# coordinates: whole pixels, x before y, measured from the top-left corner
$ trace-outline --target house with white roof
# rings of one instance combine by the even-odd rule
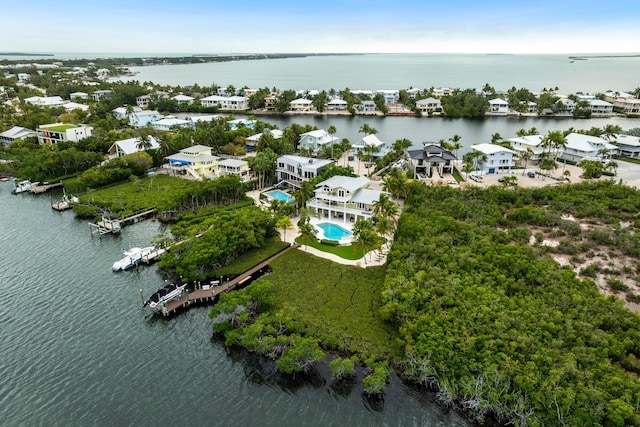
[[[294,100],[289,103],[289,111],[300,112],[309,112],[315,110],[312,101],[307,99],[299,98]]]
[[[512,138],[508,140],[511,146],[518,156],[522,157],[523,153],[529,152],[531,153],[528,161],[535,162],[539,161],[541,154],[546,150],[542,145],[542,135],[527,135],[520,137]]]
[[[195,145],[179,151],[178,153],[165,157],[168,163],[163,165],[163,168],[168,169],[170,172],[178,175],[187,176],[198,179],[209,178],[214,178],[219,157],[212,155],[211,147],[200,145]]]
[[[178,104],[184,104],[188,105],[193,103],[194,99],[193,97],[181,94],[179,94],[171,98],[172,99]]]
[[[244,182],[248,181],[250,178],[250,170],[248,162],[244,160],[229,158],[223,160],[219,160],[217,164],[217,174],[220,176],[232,175],[237,176]]]
[[[285,182],[293,187],[299,188],[302,182],[320,175],[325,169],[334,164],[334,160],[312,158],[295,155],[282,155],[277,160],[276,174],[278,182]]]
[[[326,109],[329,111],[346,111],[348,106],[348,102],[341,99],[336,98],[330,101],[326,104]]]
[[[385,104],[393,104],[398,103],[399,99],[399,90],[379,90],[378,89],[377,94],[381,94],[384,98]]]
[[[55,123],[38,126],[37,133],[38,141],[40,145],[50,145],[64,141],[77,142],[83,138],[91,136],[93,128],[90,126],[59,123]]]
[[[309,150],[314,153],[317,153],[321,146],[326,145],[332,145],[338,142],[339,138],[335,136],[331,135],[324,129],[320,129],[304,133],[300,135],[300,139],[298,145],[298,149],[304,149]]]
[[[379,158],[384,156],[389,152],[389,148],[386,142],[381,141],[375,134],[371,134],[363,137],[356,143],[352,145],[353,152],[355,156],[361,151],[366,152],[368,146],[372,146],[375,147],[376,151],[372,153],[373,159]]]
[[[68,112],[78,109],[85,112],[89,111],[90,107],[87,105],[74,102],[67,102],[62,105],[62,107]]]
[[[107,152],[109,159],[147,150],[144,147],[142,137],[136,137],[123,140],[115,141]],[[153,136],[149,135],[145,139],[149,145],[149,149],[158,149],[160,146],[157,140]]]
[[[619,149],[621,155],[636,158],[640,158],[640,138],[636,136],[632,136],[628,135],[619,134],[613,136],[614,143]]]
[[[624,92],[616,92],[608,91],[604,93],[605,97],[605,101],[612,103],[616,107],[620,108],[627,114],[640,114],[640,100],[628,93]]]
[[[188,119],[190,119],[192,123],[192,127],[196,127],[198,123],[210,123],[219,119],[223,116],[220,115],[200,115],[196,116],[192,116]]]
[[[513,157],[516,153],[515,151],[496,144],[481,143],[471,146],[472,150],[482,154],[478,157],[474,157],[473,162],[473,166],[483,174],[492,174],[504,172],[509,172],[514,165],[514,161]]]
[[[121,106],[116,108],[112,110],[112,114],[115,118],[119,120],[123,120],[128,119],[129,115],[129,109],[131,113],[135,112],[139,112],[143,110],[139,107],[133,107],[129,108],[125,106]]]
[[[129,119],[129,125],[136,128],[141,128],[149,125],[153,122],[157,121],[163,118],[162,114],[157,111],[153,110],[141,110],[137,111],[133,111],[128,115]]]
[[[360,103],[356,105],[357,110],[366,115],[367,114],[375,114],[376,112],[376,106],[374,101],[370,100],[365,100]]]
[[[576,133],[575,132],[565,136],[566,147],[560,157],[562,159],[576,164],[583,160],[594,160],[606,162],[610,155],[619,153],[618,147],[601,138],[593,136]]]
[[[66,102],[59,96],[32,96],[34,97],[25,98],[24,101],[30,104],[45,107],[53,107],[62,106]]]
[[[88,99],[89,96],[88,93],[84,92],[73,92],[69,94],[69,96],[71,100],[76,99]]]
[[[509,111],[508,102],[504,100],[499,98],[496,98],[489,101],[489,112],[492,114],[507,114]]]
[[[157,130],[166,131],[176,128],[183,128],[190,127],[193,123],[189,120],[180,119],[175,117],[166,117],[151,123],[151,127]]]
[[[217,107],[223,110],[235,110],[233,111],[246,110],[247,108],[247,98],[240,96],[233,96],[229,97],[216,95],[212,95],[201,99],[200,101],[202,106],[207,107]]]
[[[592,115],[609,115],[613,113],[613,104],[599,99],[594,99],[589,102]]]
[[[17,140],[19,140],[38,135],[35,131],[23,127],[15,126],[10,129],[0,133],[0,145],[7,146]]]
[[[270,130],[266,129],[261,133],[249,136],[250,137],[245,138],[245,147],[247,152],[251,152],[259,144],[261,137],[262,139],[263,134],[268,134],[272,137],[277,140],[281,138],[283,133],[281,130],[275,129]]]
[[[442,105],[440,100],[432,97],[427,98],[418,100],[415,104],[422,114],[433,115],[439,115],[442,110]]]
[[[373,206],[379,199],[383,191],[373,190],[367,187],[373,183],[368,178],[362,177],[334,176],[316,185],[313,198],[307,202],[307,208],[310,215],[323,219],[345,223],[372,219],[373,215]]]
[[[433,93],[434,97],[441,98],[444,96],[450,96],[453,92],[453,90],[449,88],[435,88],[434,90],[433,88]]]
[[[439,144],[431,142],[425,142],[422,149],[412,150],[406,151],[410,157],[411,166],[414,172],[414,176],[421,174],[431,177],[435,172],[441,176],[446,173],[453,173],[454,162],[458,159],[452,152],[441,147]]]

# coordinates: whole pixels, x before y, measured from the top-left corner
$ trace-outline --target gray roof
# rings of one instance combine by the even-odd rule
[[[316,185],[316,188],[324,186],[327,186],[331,188],[343,188],[347,190],[352,193],[358,189],[366,186],[371,182],[368,178],[364,177],[351,177],[336,175]]]
[[[30,136],[36,135],[35,131],[23,127],[15,126],[10,129],[4,132],[0,133],[0,137],[11,139],[15,140]]]
[[[237,168],[237,167],[241,167],[247,164],[247,162],[243,160],[235,159],[227,158],[229,159],[225,159],[218,162],[218,166],[232,167]]]
[[[445,162],[451,160],[457,160],[456,156],[449,151],[436,144],[426,144],[423,149],[415,150],[408,150],[408,153],[412,159],[417,160],[422,160],[432,162]]]

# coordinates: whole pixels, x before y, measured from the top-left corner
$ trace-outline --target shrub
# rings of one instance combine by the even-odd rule
[[[621,281],[617,279],[608,279],[607,282],[611,289],[617,290],[620,291],[625,291],[625,292],[629,290],[629,287]]]
[[[580,270],[580,274],[586,276],[590,277],[595,278],[599,270],[599,266],[598,265],[594,263],[595,264],[590,264],[589,266],[585,267]]]
[[[325,239],[323,239],[319,242],[322,244],[324,244],[330,246],[337,246],[339,245],[339,241],[335,240]]]

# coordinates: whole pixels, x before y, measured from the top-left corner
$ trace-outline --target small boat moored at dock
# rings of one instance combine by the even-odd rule
[[[112,270],[115,271],[126,270],[140,263],[143,257],[148,255],[155,250],[155,246],[149,246],[151,247],[140,248],[136,247],[124,250],[123,253],[125,257],[115,262],[112,266]]]
[[[180,298],[185,287],[186,287],[186,283],[181,285],[176,284],[168,284],[151,295],[148,299],[143,302],[143,307],[149,306],[151,309],[159,311],[165,303]]]
[[[14,186],[11,190],[12,194],[16,194],[29,191],[39,185],[39,182],[33,182],[33,183],[29,180],[24,180],[17,183],[14,180]]]

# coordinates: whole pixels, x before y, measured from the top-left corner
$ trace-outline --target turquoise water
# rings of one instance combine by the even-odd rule
[[[324,234],[327,239],[336,240],[340,240],[344,238],[351,237],[352,233],[340,226],[336,224],[330,223],[320,223],[316,225],[323,230]]]
[[[294,200],[294,198],[288,194],[280,190],[271,190],[273,191],[266,192],[267,195],[275,199],[285,202],[289,202]]]

